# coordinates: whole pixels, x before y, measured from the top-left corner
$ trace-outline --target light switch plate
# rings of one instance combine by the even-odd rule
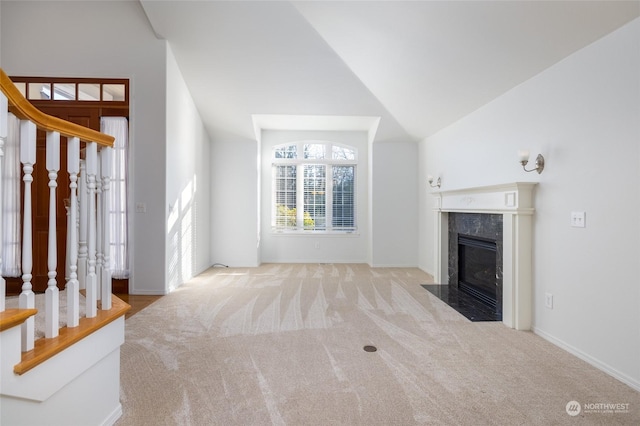
[[[553,309],[553,295],[550,293],[545,293],[545,304],[546,308],[551,309]]]

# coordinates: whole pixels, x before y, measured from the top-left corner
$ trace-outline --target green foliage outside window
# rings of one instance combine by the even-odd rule
[[[279,204],[277,207],[277,227],[292,228],[296,228],[297,220],[297,208],[289,208],[285,205]],[[314,229],[315,225],[315,221],[307,211],[304,211],[303,225],[305,229]]]

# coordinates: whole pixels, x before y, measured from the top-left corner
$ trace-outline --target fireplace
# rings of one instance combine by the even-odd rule
[[[435,216],[434,279],[444,287],[456,287],[459,281],[458,248],[458,234],[496,242],[496,309],[501,309],[503,322],[506,326],[521,330],[529,330],[531,326],[532,310],[531,290],[532,282],[532,253],[534,202],[534,189],[536,183],[515,182],[506,184],[449,190],[433,191]],[[489,222],[480,224],[480,220]],[[450,233],[452,226],[455,231]]]

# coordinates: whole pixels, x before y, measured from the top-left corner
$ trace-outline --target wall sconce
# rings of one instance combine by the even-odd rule
[[[519,159],[524,171],[529,172],[537,171],[538,174],[542,173],[544,166],[544,157],[540,154],[537,155],[535,162],[535,168],[527,170],[526,165],[528,164],[529,156],[529,151],[519,151],[518,153]]]
[[[441,179],[442,178],[438,177],[435,185],[433,184],[434,178],[432,175],[429,175],[428,178],[428,182],[430,186],[436,188],[434,187],[440,188],[441,186]]]

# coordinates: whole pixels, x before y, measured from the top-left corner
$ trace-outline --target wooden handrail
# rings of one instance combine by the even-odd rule
[[[20,92],[1,67],[0,70],[0,89],[6,96],[9,104],[12,108],[12,112],[21,119],[32,121],[40,130],[59,132],[62,136],[69,137],[77,137],[81,140],[87,142],[96,142],[98,145],[112,147],[114,143],[114,137],[80,125],[66,121],[56,117],[51,116],[42,112],[33,106]]]
[[[37,313],[37,309],[7,309],[7,310],[0,312],[0,332],[11,328],[20,325],[30,317]]]

